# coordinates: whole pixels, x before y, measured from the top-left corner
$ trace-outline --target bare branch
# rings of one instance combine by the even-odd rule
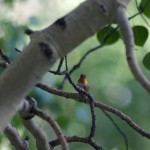
[[[118,8],[117,16],[116,20],[119,26],[120,26],[120,30],[122,34],[123,38],[126,48],[126,56],[128,64],[136,80],[146,89],[149,94],[150,92],[150,82],[147,78],[143,73],[140,68],[137,62],[135,55],[134,43],[134,39],[133,32],[129,23],[128,19],[126,15],[125,9],[121,6],[119,7]]]
[[[14,146],[15,150],[28,150],[29,149],[29,145],[27,140],[22,140],[22,139],[19,134],[17,130],[16,131],[16,127],[15,129],[11,124],[8,124],[4,131],[5,135],[6,135],[13,146]]]
[[[92,96],[85,90],[84,89],[77,86],[76,85],[72,80],[68,72],[68,67],[67,56],[65,56],[65,63],[66,71],[64,71],[66,76],[68,79],[70,83],[74,88],[81,96],[82,98],[82,96],[86,96],[91,100],[90,105],[91,114],[92,118],[92,123],[91,130],[89,136],[90,139],[93,139],[94,137],[95,132],[96,128],[96,116],[94,106],[94,100]],[[57,71],[50,72],[58,75],[59,75],[61,74],[60,69],[58,70],[57,68]]]
[[[60,143],[61,143],[62,147],[63,150],[68,150],[69,148],[65,138],[64,137],[63,133],[60,128],[56,121],[49,115],[48,115],[41,110],[37,108],[35,108],[34,111],[35,114],[44,120],[48,122],[51,127],[52,127],[56,134],[58,138]]]
[[[71,137],[65,137],[66,141],[69,143],[77,142],[82,143],[88,144],[96,150],[103,150],[103,148],[99,145],[92,141],[88,138],[81,137],[75,136]],[[48,143],[53,147],[54,147],[60,144],[59,140],[58,139],[50,142]]]
[[[62,146],[63,150],[67,150],[69,149],[67,143],[61,130],[59,126],[55,121],[50,115],[48,115],[41,110],[36,107],[36,103],[34,99],[29,97],[27,97],[27,100],[22,101],[22,102],[19,106],[19,108],[18,108],[24,124],[35,137],[37,140],[37,144],[38,148],[42,148],[46,150],[46,147],[48,147],[48,141],[45,135],[42,131],[33,120],[34,119],[30,119],[34,116],[32,115],[36,115],[44,120],[48,122],[53,129],[57,136]],[[31,131],[34,126],[38,129],[33,129],[36,131]],[[35,133],[38,132],[40,133]],[[40,141],[41,139],[41,143]],[[39,136],[41,137],[38,137]]]
[[[95,107],[105,110],[114,114],[123,120],[133,129],[138,133],[145,137],[148,137],[146,138],[150,139],[150,133],[144,130],[140,127],[134,122],[132,120],[129,116],[126,115],[122,112],[112,107],[107,105],[100,102],[102,100],[96,100],[98,101],[94,101],[94,103]],[[75,100],[81,102],[90,104],[88,103],[90,102],[89,99],[86,97],[82,97],[81,99],[81,96],[77,93],[72,93],[64,92],[55,88],[51,88],[48,86],[44,84],[38,83],[36,86],[42,89],[47,92],[55,95],[60,96],[67,98],[71,98],[71,100]]]
[[[86,91],[84,89],[77,86],[76,86],[69,75],[70,74],[66,74],[67,77],[70,83],[74,88],[77,92],[79,92],[80,97],[84,97],[84,96],[88,97],[90,106],[91,113],[92,119],[92,123],[91,130],[89,136],[90,139],[93,139],[95,134],[96,126],[96,116],[94,106],[95,108],[94,104],[94,100],[92,96]]]
[[[96,115],[94,107],[94,100],[92,96],[91,94],[90,96],[90,93],[82,88],[81,89],[78,85],[77,87],[76,85],[71,78],[68,72],[68,67],[67,56],[65,56],[65,61],[66,71],[67,71],[66,75],[70,83],[74,88],[80,95],[81,97],[86,96],[89,98],[90,102],[89,105],[90,103],[90,107],[92,119],[92,123],[90,133],[88,137],[93,141],[94,141],[94,137],[96,128]]]
[[[30,119],[33,117],[33,113],[32,113],[34,106],[30,105],[34,103],[29,103],[29,101],[24,100],[19,106],[19,112],[23,123],[25,127],[29,130],[36,140],[36,145],[39,150],[51,150],[51,148],[49,147],[47,138],[45,133],[33,119]]]

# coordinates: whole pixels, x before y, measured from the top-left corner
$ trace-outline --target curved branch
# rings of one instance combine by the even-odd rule
[[[18,108],[19,111],[22,118],[22,120],[26,128],[27,127],[29,129],[36,139],[37,141],[37,145],[39,149],[49,149],[47,137],[46,136],[40,127],[36,124],[32,118],[36,115],[44,120],[48,122],[55,132],[58,138],[58,139],[62,146],[63,150],[68,150],[68,146],[63,134],[59,126],[58,125],[50,115],[48,115],[41,110],[37,108],[37,106],[36,102],[33,98],[27,97],[25,101],[24,99],[20,104]],[[36,129],[31,129],[34,128]]]
[[[67,77],[70,83],[79,94],[80,94],[81,97],[87,96],[89,100],[90,108],[91,112],[92,120],[91,130],[89,136],[90,139],[93,139],[95,134],[96,128],[96,115],[94,107],[95,107],[94,104],[94,100],[91,94],[84,90],[85,89],[80,89],[80,88],[76,86],[69,75],[70,74],[66,74]],[[82,95],[83,93],[83,96],[81,96]]]
[[[24,140],[23,141],[19,134],[17,130],[16,131],[16,127],[15,129],[11,124],[8,124],[4,131],[5,135],[7,136],[9,140],[16,150],[21,150],[19,149],[24,150],[28,150],[29,148],[29,146],[28,141]]]
[[[36,123],[34,119],[30,119],[33,118],[33,113],[31,113],[32,108],[33,110],[33,105],[30,104],[34,104],[26,100],[23,100],[20,104],[18,108],[19,112],[20,115],[23,123],[25,127],[29,130],[36,140],[36,145],[39,150],[51,150],[51,148],[49,146],[47,137],[45,133],[42,129],[38,124],[39,123]]]
[[[71,136],[73,137],[65,137],[65,138],[68,143],[77,142],[84,143],[88,144],[96,150],[103,150],[103,148],[99,145],[92,141],[88,138],[81,137],[75,136]],[[51,145],[49,146],[54,147],[60,144],[59,140],[57,139],[48,143]]]
[[[134,122],[133,122],[131,118],[120,111],[112,107],[107,105],[100,102],[98,102],[102,100],[96,100],[98,101],[94,101],[94,103],[95,107],[105,110],[114,114],[123,120],[133,129],[138,133],[147,138],[150,139],[150,132],[148,132],[144,130],[140,127]],[[90,102],[88,98],[86,97],[82,97],[82,99],[80,95],[76,93],[72,93],[64,92],[55,88],[51,88],[44,84],[38,83],[36,86],[40,88],[49,93],[54,94],[58,96],[61,96],[67,98],[71,98],[71,100],[75,100],[81,102],[87,103],[89,104]]]
[[[126,53],[127,61],[131,71],[136,79],[148,92],[149,94],[150,92],[150,82],[145,76],[141,70],[137,62],[135,55],[134,43],[134,39],[133,32],[129,23],[128,19],[126,15],[126,11],[125,8],[120,6],[118,9],[117,14],[117,22],[120,26],[120,30],[123,36],[123,38],[125,45],[126,49]]]
[[[63,150],[69,150],[69,148],[65,138],[64,137],[64,136],[59,126],[55,120],[49,115],[48,115],[41,110],[37,108],[34,108],[34,113],[38,116],[44,120],[48,122],[55,132],[57,136],[60,143],[61,143],[62,147]]]
[[[25,127],[29,130],[36,140],[36,145],[39,150],[50,150],[50,148],[47,144],[47,139],[45,133],[36,122],[32,119],[28,120],[22,119],[22,121]]]

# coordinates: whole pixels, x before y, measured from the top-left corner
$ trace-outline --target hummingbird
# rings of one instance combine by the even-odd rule
[[[78,80],[77,85],[78,86],[81,88],[82,88],[88,92],[89,92],[89,87],[87,79],[85,74],[81,74]]]

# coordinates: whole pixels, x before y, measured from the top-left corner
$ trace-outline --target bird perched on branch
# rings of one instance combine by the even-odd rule
[[[81,74],[79,80],[78,78],[77,87],[78,85],[81,89],[82,88],[88,92],[89,91],[89,87],[87,79],[85,74]]]

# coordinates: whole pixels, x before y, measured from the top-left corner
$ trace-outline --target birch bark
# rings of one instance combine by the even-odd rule
[[[29,92],[32,88],[42,77],[49,69],[53,65],[57,59],[62,57],[73,50],[77,46],[94,34],[101,28],[106,25],[112,22],[117,21],[117,10],[119,6],[121,9],[125,9],[129,1],[130,0],[88,0],[83,3],[77,8],[45,29],[33,33],[30,37],[31,39],[29,45],[26,46],[23,51],[19,56],[4,72],[0,77],[0,131],[2,131],[6,125],[10,120],[17,110],[17,107],[19,104]]]

